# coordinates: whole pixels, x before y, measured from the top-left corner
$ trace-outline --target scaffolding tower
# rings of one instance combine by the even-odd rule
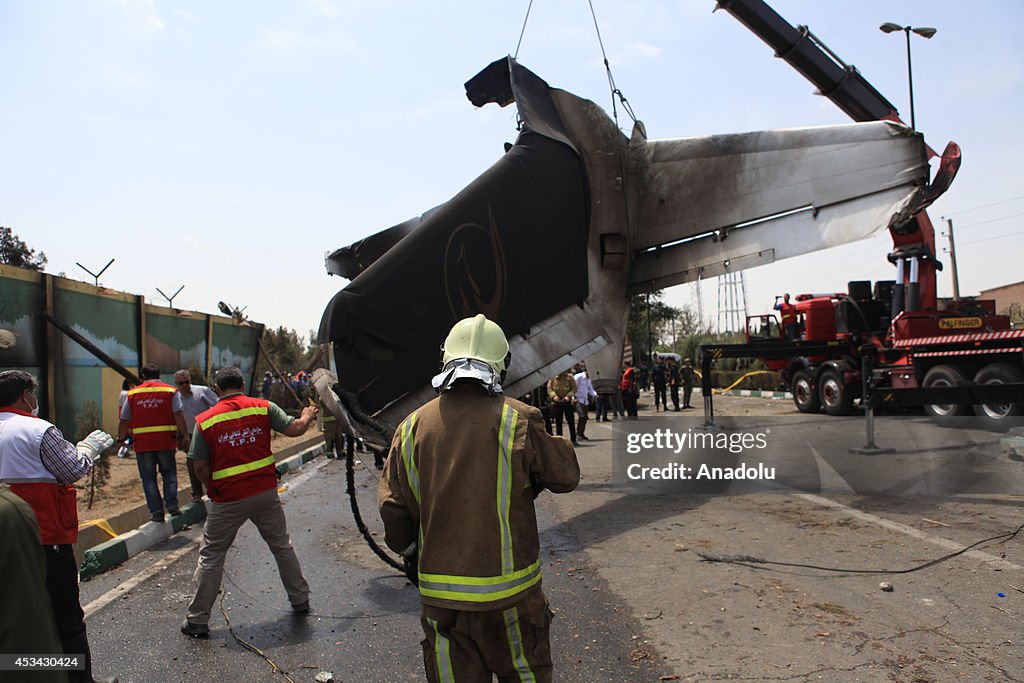
[[[742,271],[737,272],[729,272],[718,278],[718,316],[717,320],[719,333],[734,332],[743,332],[746,323],[747,311],[747,299],[745,281]]]
[[[695,309],[697,313],[698,327],[698,332],[702,332],[709,328],[705,319],[705,314],[701,289],[701,279],[699,276],[698,279],[692,282],[693,286],[691,290],[691,298]]]

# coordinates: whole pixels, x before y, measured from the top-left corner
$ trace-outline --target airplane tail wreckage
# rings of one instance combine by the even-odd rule
[[[326,269],[352,281],[329,302],[319,329],[320,342],[332,342],[339,380],[334,386],[358,431],[373,443],[388,444],[395,424],[434,395],[429,381],[439,368],[439,345],[455,321],[481,312],[499,324],[509,337],[512,355],[503,391],[518,397],[583,359],[598,390],[619,378],[630,295],[719,275],[866,238],[882,229],[913,229],[916,215],[948,187],[952,174],[941,170],[930,185],[927,147],[921,134],[899,123],[887,121],[661,140],[648,139],[644,125],[637,121],[628,139],[599,106],[548,84],[509,56],[494,62],[466,83],[467,96],[475,106],[516,104],[521,125],[517,141],[489,169],[444,205],[331,253]]]

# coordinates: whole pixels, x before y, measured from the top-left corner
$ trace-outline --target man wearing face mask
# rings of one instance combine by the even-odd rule
[[[91,658],[78,587],[78,569],[71,546],[77,541],[78,529],[76,493],[71,484],[88,475],[101,452],[113,444],[114,440],[109,434],[96,430],[76,445],[66,440],[54,425],[38,417],[39,405],[34,377],[22,370],[0,371],[0,483],[8,484],[13,492],[30,505],[38,520],[40,537],[46,556],[46,582],[64,654],[84,656],[84,670],[69,671],[69,680],[92,682]]]

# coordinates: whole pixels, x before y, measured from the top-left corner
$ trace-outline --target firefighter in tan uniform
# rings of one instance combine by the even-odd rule
[[[444,343],[442,372],[432,380],[439,396],[407,417],[395,433],[381,481],[378,500],[388,546],[408,559],[421,593],[425,667],[428,681],[489,682],[493,673],[502,681],[551,681],[552,669],[548,627],[552,615],[542,591],[538,533],[533,499],[545,488],[557,493],[571,492],[579,483],[579,465],[569,440],[546,434],[540,410],[502,395],[500,383],[510,357],[506,337],[496,324],[479,315],[456,323]]]

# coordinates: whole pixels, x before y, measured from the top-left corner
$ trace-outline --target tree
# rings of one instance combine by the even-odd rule
[[[257,378],[261,381],[263,372],[268,370],[274,372],[264,356],[269,356],[281,371],[294,373],[303,368],[308,361],[316,351],[316,347],[311,344],[306,344],[296,331],[291,329],[281,326],[276,329],[264,329],[261,345],[265,355],[261,355],[257,368]]]
[[[1019,302],[1015,302],[1010,305],[1007,314],[1015,327],[1018,327],[1024,323],[1024,308]]]
[[[630,300],[630,309],[627,325],[627,335],[633,346],[635,358],[649,357],[650,353],[657,350],[673,350],[676,345],[687,337],[701,332],[701,323],[696,313],[690,307],[676,308],[667,304],[662,301],[662,292],[658,292],[634,294]]]
[[[47,258],[42,251],[37,254],[35,250],[29,248],[10,228],[0,226],[0,263],[17,267],[40,271],[47,262]]]

